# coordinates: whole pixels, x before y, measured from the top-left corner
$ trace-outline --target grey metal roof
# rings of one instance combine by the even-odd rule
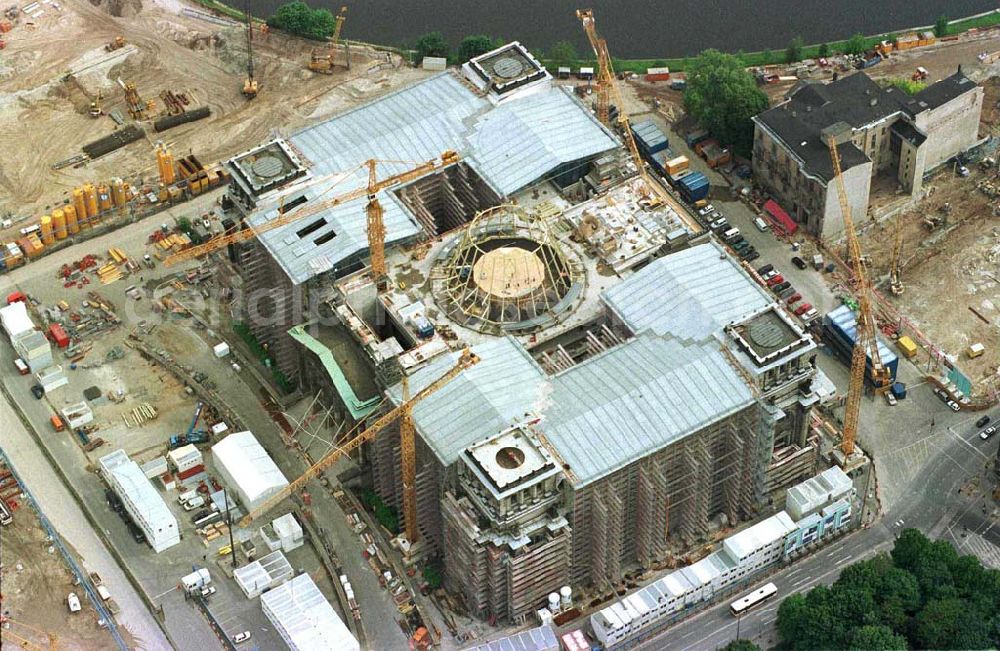
[[[758,311],[774,301],[761,286],[753,281],[719,245],[714,242],[698,246],[657,259],[623,282],[603,292],[602,299],[635,333],[649,328],[659,335],[669,334],[682,339],[700,341],[718,332],[726,325]]]
[[[536,89],[497,103],[472,91],[448,71],[402,89],[295,134],[289,138],[316,177],[351,173],[324,196],[333,196],[361,187],[367,182],[367,171],[357,169],[365,160],[410,161],[379,164],[379,177],[398,174],[453,149],[502,197],[531,184],[563,164],[592,157],[619,146],[617,140],[569,92],[558,87]],[[260,238],[296,284],[341,264],[347,258],[367,250],[365,199],[358,199],[308,219],[308,223],[324,216],[328,224],[300,239],[295,233],[307,223],[296,223],[265,233]],[[391,191],[384,191],[378,196],[383,205],[388,242],[400,242],[421,232],[416,220]],[[306,195],[313,198],[328,188],[332,181],[320,181]],[[251,221],[254,225],[276,216],[276,207],[264,215],[256,215]],[[314,243],[332,230],[337,236],[319,245]]]
[[[482,358],[478,364],[465,371],[416,406],[413,411],[414,419],[424,439],[445,465],[453,463],[465,448],[524,418],[525,414],[533,409],[542,391],[545,375],[526,351],[514,339],[502,338],[474,346],[473,351]],[[411,396],[443,374],[457,361],[459,354],[440,355],[410,377]],[[398,385],[389,390],[391,399],[398,404],[402,390]]]
[[[560,646],[553,629],[548,624],[543,626],[519,632],[509,636],[468,647],[467,651],[558,651]]]
[[[752,393],[721,352],[715,339],[693,345],[647,332],[630,341],[555,376],[547,377],[515,339],[499,339],[472,348],[481,358],[480,363],[460,375],[414,408],[414,418],[422,437],[446,466],[454,462],[465,448],[530,415],[543,416],[539,426],[571,470],[582,487],[753,403]],[[414,393],[445,372],[458,357],[456,353],[433,361],[411,377],[411,389]],[[399,386],[390,391],[393,400],[399,402]]]
[[[551,378],[552,391],[540,426],[582,485],[595,481],[753,403],[754,399],[750,390],[719,349],[719,344],[714,339],[694,345],[644,332],[634,339]]]

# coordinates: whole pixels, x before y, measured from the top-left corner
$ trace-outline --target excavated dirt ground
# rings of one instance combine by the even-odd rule
[[[2,563],[3,613],[9,619],[0,634],[4,647],[49,648],[49,634],[55,635],[55,643],[52,648],[86,651],[112,648],[114,644],[110,634],[98,626],[98,614],[86,599],[82,587],[73,585],[72,576],[58,550],[48,551],[51,545],[30,506],[25,504],[14,513],[14,522],[0,530],[0,559]],[[67,604],[67,594],[76,592],[83,608],[80,612],[70,614]],[[120,629],[126,637],[129,632]]]
[[[985,178],[1000,186],[996,171],[970,166],[971,174],[968,178],[956,177],[950,169],[943,170],[925,183],[931,193],[917,208],[901,214],[902,240],[901,251],[903,294],[897,297],[884,293],[928,338],[946,352],[958,357],[960,367],[975,381],[995,377],[1000,370],[1000,219],[997,199],[992,199],[977,189],[977,184]],[[894,238],[894,220],[888,219],[868,230],[863,237],[862,245],[872,261],[873,276],[887,279]],[[993,77],[984,82],[985,92],[980,135],[1000,135],[1000,125],[997,121],[997,105],[1000,98],[1000,77]],[[970,343],[983,343],[987,352],[976,359],[970,359],[963,353]],[[943,223],[932,230],[925,222],[925,218],[942,219]]]
[[[350,71],[340,66],[333,75],[314,74],[305,68],[315,43],[280,34],[254,34],[255,71],[261,90],[256,100],[249,102],[240,93],[245,75],[244,31],[238,26],[224,26],[182,14],[184,6],[175,0],[101,0],[96,7],[88,0],[66,0],[44,5],[45,13],[30,24],[24,14],[5,38],[7,45],[0,58],[0,132],[5,134],[4,154],[0,159],[0,215],[34,219],[63,200],[72,187],[118,176],[135,181],[140,176],[149,181],[156,174],[152,144],[160,138],[181,154],[193,153],[205,164],[223,159],[266,140],[277,131],[287,133],[427,75],[421,71],[401,66],[397,56],[387,60],[386,53],[352,46]],[[165,90],[186,94],[191,100],[189,107],[210,106],[212,117],[156,134],[149,119],[141,124],[147,133],[147,141],[140,140],[78,168],[50,169],[52,164],[81,153],[80,146],[111,133],[117,126],[108,115],[95,119],[88,116],[89,100],[101,90],[105,113],[116,109],[129,121],[118,79],[134,82],[143,99],[156,101],[155,118],[165,109],[158,95]],[[111,53],[103,45],[123,35],[128,45]],[[71,69],[80,84],[62,80]],[[0,233],[0,239],[11,239],[11,233]]]

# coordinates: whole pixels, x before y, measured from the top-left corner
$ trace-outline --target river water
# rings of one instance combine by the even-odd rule
[[[933,23],[937,16],[945,13],[954,19],[997,8],[996,0],[769,0],[682,0],[671,2],[652,0],[534,0],[504,0],[498,3],[481,0],[306,0],[311,6],[325,6],[335,13],[342,4],[348,5],[348,15],[342,34],[348,38],[390,45],[412,43],[419,34],[440,30],[455,46],[464,35],[484,33],[510,40],[519,40],[534,49],[543,49],[560,40],[570,40],[581,53],[590,51],[574,9],[590,6],[595,10],[599,32],[607,39],[612,56],[627,58],[685,56],[712,47],[734,52],[784,48],[793,36],[802,36],[807,43],[842,40],[856,32],[873,34]],[[249,0],[254,14],[267,15],[286,0]],[[235,6],[243,6],[239,0],[229,0]]]

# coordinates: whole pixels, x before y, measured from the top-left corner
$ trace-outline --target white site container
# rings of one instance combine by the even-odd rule
[[[230,348],[228,344],[224,342],[217,344],[213,347],[214,353],[217,358],[224,358],[230,354]]]

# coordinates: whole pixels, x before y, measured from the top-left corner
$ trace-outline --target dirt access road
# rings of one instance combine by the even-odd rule
[[[179,0],[113,0],[111,10],[129,15],[120,18],[109,14],[108,5],[94,6],[86,0],[61,0],[58,11],[51,3],[30,26],[25,15],[5,37],[7,46],[0,61],[0,133],[4,134],[5,148],[0,164],[0,213],[36,217],[63,200],[67,191],[85,182],[121,177],[134,183],[140,176],[149,182],[155,175],[155,160],[150,147],[159,138],[183,155],[193,153],[205,164],[221,160],[266,140],[278,131],[288,133],[426,75],[421,71],[401,66],[400,59],[368,48],[352,47],[351,70],[339,66],[333,75],[314,74],[304,68],[315,43],[280,34],[255,35],[254,52],[256,76],[262,85],[257,99],[249,103],[240,93],[245,73],[244,30],[238,25],[225,26],[180,14],[185,5]],[[212,117],[156,134],[149,119],[141,123],[149,136],[81,167],[52,171],[50,165],[80,153],[80,146],[112,132],[117,127],[111,117],[90,118],[88,112],[91,99],[100,91],[106,113],[115,110],[129,120],[119,79],[134,82],[142,99],[155,101],[154,119],[165,109],[158,95],[167,89],[190,98],[189,109],[208,105]],[[128,45],[113,52],[105,52],[104,45],[122,35]],[[62,80],[70,70],[79,83]]]

